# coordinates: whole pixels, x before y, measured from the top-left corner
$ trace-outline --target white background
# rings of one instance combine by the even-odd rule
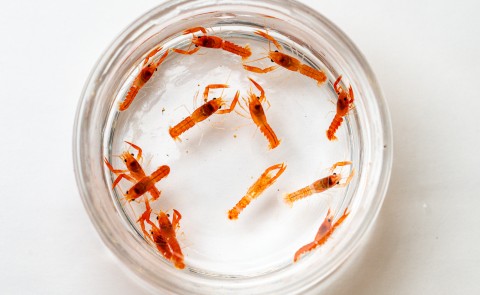
[[[480,2],[476,0],[447,1],[411,0],[402,1],[302,0],[337,24],[363,52],[377,76],[391,110],[394,142],[394,163],[390,185],[384,205],[374,228],[358,250],[329,281],[325,287],[328,294],[480,294],[480,115]],[[85,1],[2,1],[0,12],[0,198],[0,294],[147,294],[144,290],[122,270],[103,245],[85,213],[74,180],[71,145],[74,115],[81,90],[94,64],[105,49],[124,28],[142,14],[157,5],[158,1]]]

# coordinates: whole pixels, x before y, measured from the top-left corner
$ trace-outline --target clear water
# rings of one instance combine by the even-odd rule
[[[129,109],[120,113],[115,106],[109,117],[109,129],[105,136],[110,144],[107,157],[117,169],[125,168],[118,156],[127,149],[134,152],[124,141],[130,141],[140,146],[145,154],[141,163],[147,175],[161,165],[168,165],[171,169],[170,175],[156,184],[162,192],[161,198],[152,204],[153,212],[178,210],[183,216],[177,236],[184,253],[186,266],[192,271],[209,275],[218,275],[230,277],[253,276],[274,271],[291,264],[295,252],[302,246],[312,241],[329,208],[339,213],[349,201],[345,199],[347,188],[335,188],[295,203],[292,209],[283,202],[283,194],[292,192],[328,175],[328,168],[337,161],[351,160],[352,149],[347,119],[337,132],[338,142],[327,141],[325,133],[335,113],[336,95],[331,86],[336,77],[329,70],[331,65],[325,65],[305,48],[285,36],[276,34],[277,39],[284,45],[284,52],[325,71],[330,80],[321,87],[310,78],[282,68],[266,74],[257,74],[243,70],[240,57],[218,49],[201,48],[196,54],[189,56],[172,52],[151,79],[139,93]],[[230,85],[228,89],[211,91],[209,99],[222,95],[229,103],[238,89],[245,98],[249,89],[259,93],[247,78],[254,78],[264,89],[271,107],[264,106],[268,121],[282,143],[275,149],[269,150],[267,140],[250,119],[248,112],[237,106],[236,111],[225,115],[215,114],[181,135],[182,142],[173,141],[168,132],[169,127],[175,125],[203,103],[202,95],[205,85],[223,83]],[[235,205],[253,183],[270,165],[284,162],[288,167],[275,183],[241,213],[238,220],[232,221],[227,218],[227,211]],[[243,46],[249,43],[253,53],[249,60],[254,60],[265,56],[269,49],[268,42],[252,33],[253,29],[247,26],[224,27],[209,27],[209,32]],[[116,190],[117,200],[137,233],[142,235],[136,220],[144,209],[143,202],[134,202],[125,205],[122,194],[133,184],[123,179]],[[139,59],[131,68],[129,75],[118,87],[116,101],[122,102],[143,61]],[[191,37],[178,35],[169,39],[166,47],[187,48]],[[247,64],[263,68],[274,64],[267,58]],[[348,175],[350,166],[339,170]],[[240,98],[240,103],[248,110],[246,103]],[[163,51],[153,58],[158,59]]]

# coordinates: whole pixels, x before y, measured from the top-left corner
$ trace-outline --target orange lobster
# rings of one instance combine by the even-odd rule
[[[201,36],[197,36],[193,35],[192,42],[196,48],[192,50],[171,49],[177,53],[191,55],[195,53],[202,47],[208,48],[221,49],[232,53],[241,56],[243,60],[248,58],[251,54],[251,51],[248,45],[242,47],[233,43],[216,36],[208,36],[205,28],[201,27],[196,27],[185,30],[183,33],[184,34],[194,33],[200,31],[205,35]]]
[[[149,176],[146,176],[142,178],[136,183],[128,190],[126,192],[125,196],[126,200],[130,202],[140,197],[148,191],[152,190],[157,182],[166,177],[170,172],[170,167],[166,165],[162,165],[155,171]]]
[[[162,50],[162,47],[157,47],[150,52],[147,56],[144,61],[142,70],[140,72],[136,77],[123,102],[120,103],[119,110],[122,111],[126,110],[131,104],[139,91],[150,79],[161,64],[163,63],[167,56],[169,51],[167,49],[162,57],[156,62],[152,62],[148,63],[149,60],[157,53]]]
[[[144,234],[147,237],[154,243],[160,253],[168,260],[172,261],[175,267],[181,269],[185,267],[184,260],[183,262],[184,257],[177,239],[175,231],[179,226],[179,222],[182,216],[178,211],[174,209],[174,213],[172,218],[172,222],[167,218],[170,216],[162,211],[157,215],[159,226],[155,225],[150,219],[152,211],[148,201],[146,201],[146,210],[136,222],[140,222],[141,227]],[[151,227],[150,233],[147,232],[145,226],[145,222],[149,224]]]
[[[248,93],[248,100],[249,112],[252,119],[257,126],[264,135],[269,142],[269,149],[274,149],[279,145],[281,141],[277,137],[275,133],[269,124],[268,124],[264,110],[262,106],[262,102],[266,100],[265,93],[262,87],[255,81],[251,78],[248,79],[257,87],[257,89],[261,92],[260,96],[256,96],[251,90]]]
[[[343,117],[348,114],[349,111],[353,109],[354,95],[352,87],[350,85],[348,93],[343,88],[343,87],[338,85],[343,76],[340,75],[334,84],[334,88],[338,96],[337,104],[337,108],[335,116],[329,128],[326,132],[327,137],[330,141],[338,139],[335,135],[337,130],[343,121]]]
[[[113,167],[105,157],[104,161],[111,172],[117,175],[117,177],[113,183],[111,188],[115,188],[118,183],[124,178],[132,182],[138,181],[147,176],[138,161],[142,156],[142,149],[136,145],[130,142],[124,141],[138,151],[137,157],[136,158],[131,154],[127,152],[123,152],[121,157],[125,164],[128,170],[113,169]],[[152,196],[154,200],[158,199],[160,196],[160,191],[154,186],[148,191]],[[130,174],[126,174],[127,170]]]
[[[346,208],[342,216],[333,224],[333,217],[334,217],[333,213],[329,209],[326,217],[320,227],[315,237],[314,241],[305,245],[298,250],[297,251],[294,256],[294,262],[296,262],[300,257],[302,255],[324,244],[332,234],[337,227],[341,225],[341,224],[346,218],[350,214],[347,212],[348,208]]]
[[[257,180],[248,190],[244,197],[228,212],[228,218],[231,220],[238,219],[238,216],[244,208],[246,208],[252,200],[256,198],[275,182],[278,177],[285,171],[286,167],[287,166],[284,163],[273,165],[271,167],[267,168],[264,172]],[[275,170],[279,170],[274,175],[270,173]]]
[[[269,50],[268,54],[268,58],[279,66],[273,66],[262,69],[257,67],[246,65],[242,65],[246,70],[251,71],[257,73],[267,73],[276,69],[280,66],[286,69],[299,73],[315,80],[316,80],[318,85],[322,84],[328,79],[323,71],[315,69],[307,65],[303,64],[297,59],[291,56],[278,51],[283,49],[280,44],[273,37],[266,33],[258,30],[254,33],[265,38],[274,43],[274,44],[278,50],[273,51]]]
[[[179,136],[194,126],[198,123],[205,120],[215,113],[220,114],[224,114],[232,112],[236,105],[240,94],[238,90],[235,96],[231,103],[230,107],[224,110],[220,110],[222,106],[224,106],[225,102],[221,97],[217,98],[207,101],[208,94],[210,89],[223,88],[228,88],[229,86],[225,84],[211,84],[205,87],[204,96],[204,100],[207,102],[198,108],[189,116],[173,127],[169,127],[169,133],[171,137],[175,140],[180,140]]]
[[[301,199],[316,193],[320,193],[334,187],[344,187],[348,185],[354,176],[354,172],[353,168],[345,183],[339,184],[342,178],[342,174],[332,173],[336,167],[341,166],[349,165],[353,164],[350,161],[336,162],[330,169],[331,175],[320,179],[307,186],[296,191],[285,195],[284,200],[288,205],[292,206],[294,202]]]

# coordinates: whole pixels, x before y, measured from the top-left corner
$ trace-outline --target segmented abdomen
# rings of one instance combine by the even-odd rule
[[[294,262],[296,262],[300,257],[302,255],[314,249],[319,246],[316,242],[312,242],[308,244],[303,246],[298,250],[297,251],[294,256]]]
[[[309,66],[305,65],[302,64],[299,69],[299,72],[304,75],[309,77],[317,81],[318,83],[319,86],[327,80],[327,78],[324,72],[320,70],[317,70]]]
[[[181,248],[176,238],[175,233],[172,237],[168,238],[168,243],[172,251],[172,259],[170,259],[174,262],[175,268],[176,266],[178,269],[182,269],[186,266],[185,265],[183,261],[184,260],[184,256],[181,250]]]
[[[227,41],[223,41],[222,46],[221,48],[224,50],[240,56],[244,59],[249,58],[247,57],[251,56],[251,51],[249,46],[242,47],[231,42]]]
[[[275,133],[267,122],[263,124],[259,125],[260,131],[262,132],[269,142],[269,149],[273,149],[277,147],[280,143],[280,141],[277,137]]]
[[[336,114],[329,128],[326,132],[327,137],[330,141],[335,140],[338,138],[335,135],[336,132],[339,127],[343,121],[343,117],[340,116]]]
[[[291,206],[293,203],[294,202],[311,195],[313,194],[313,190],[312,190],[311,186],[307,186],[294,192],[286,195],[285,194],[284,201]]]
[[[171,137],[175,140],[179,140],[178,136],[179,136],[189,129],[196,125],[195,124],[195,123],[190,116],[189,116],[173,127],[170,127],[169,129],[169,133]]]
[[[153,172],[151,176],[152,182],[153,184],[159,181],[165,177],[169,175],[170,171],[170,167],[166,165],[161,165],[157,170]],[[150,188],[151,187],[147,188],[150,189]]]
[[[119,109],[121,111],[123,111],[127,109],[133,101],[137,94],[140,89],[138,86],[134,85],[132,85],[129,91],[126,96],[125,100],[120,104]]]
[[[230,220],[237,219],[241,211],[248,206],[252,199],[252,195],[251,197],[250,194],[246,194],[235,206],[235,207],[228,211],[228,217]]]
[[[185,268],[185,264],[183,260],[184,258],[182,253],[181,250],[179,251],[181,252],[174,252],[173,255],[172,260],[174,263],[175,267],[179,269],[183,269]],[[180,247],[178,248],[180,249]]]

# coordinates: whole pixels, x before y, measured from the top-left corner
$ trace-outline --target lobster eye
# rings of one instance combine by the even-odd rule
[[[330,217],[327,221],[330,223],[331,221]]]
[[[124,160],[125,164],[127,161],[125,158]]]
[[[338,175],[335,173],[333,173],[333,175]]]
[[[277,50],[275,50],[275,52],[280,52]]]
[[[344,101],[347,101],[347,98],[345,96]]]
[[[167,213],[167,215],[166,213],[167,217],[170,217],[170,214]]]
[[[339,182],[338,180],[336,184],[337,184],[338,186]]]

